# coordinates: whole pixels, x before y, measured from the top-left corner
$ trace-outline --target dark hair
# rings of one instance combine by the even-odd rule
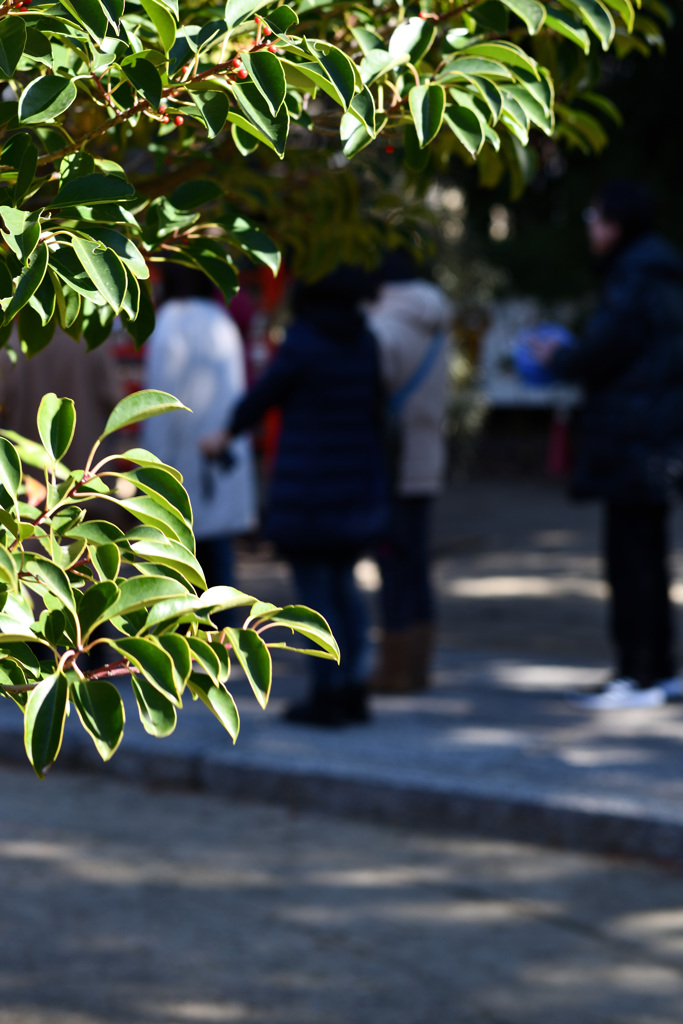
[[[618,224],[622,229],[622,243],[630,242],[653,230],[655,226],[656,216],[656,205],[654,196],[650,188],[645,183],[627,180],[614,180],[602,186],[595,199],[595,203],[605,220]]]
[[[168,262],[163,265],[163,297],[164,301],[176,298],[185,298],[194,297],[211,298],[214,293],[215,287],[209,278],[200,271],[176,264]]]
[[[297,317],[313,309],[322,307],[343,309],[354,308],[362,301],[375,298],[378,288],[377,274],[370,273],[360,266],[343,265],[325,277],[313,283],[296,282],[292,290],[291,301],[292,311]]]

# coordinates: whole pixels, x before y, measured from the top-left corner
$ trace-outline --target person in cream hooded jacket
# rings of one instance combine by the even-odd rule
[[[394,425],[393,462],[394,489],[391,530],[377,553],[383,581],[381,601],[383,628],[380,662],[374,678],[375,689],[386,692],[402,692],[426,687],[433,639],[435,612],[429,576],[430,523],[434,499],[442,488],[446,466],[446,450],[443,427],[448,391],[448,340],[454,314],[452,303],[438,285],[420,276],[410,257],[402,252],[392,253],[385,263],[378,299],[369,310],[368,322],[379,343],[382,375]]]

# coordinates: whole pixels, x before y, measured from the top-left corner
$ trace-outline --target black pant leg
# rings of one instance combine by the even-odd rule
[[[669,596],[667,518],[669,508],[665,505],[636,505],[611,503],[606,506],[605,527],[605,551],[607,578],[611,588],[611,629],[618,656],[618,674],[632,677],[644,686],[674,674],[672,614]]]

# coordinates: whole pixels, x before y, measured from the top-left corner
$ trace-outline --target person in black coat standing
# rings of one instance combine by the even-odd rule
[[[312,686],[307,700],[288,709],[288,720],[308,724],[334,726],[367,719],[367,623],[363,601],[354,581],[354,566],[360,555],[386,533],[389,515],[389,483],[383,443],[382,398],[377,342],[366,326],[358,304],[375,296],[376,284],[361,268],[344,267],[314,285],[296,285],[292,298],[293,323],[272,364],[237,407],[225,435],[205,439],[205,452],[223,446],[229,438],[253,427],[271,406],[282,409],[282,429],[266,505],[264,535],[275,543],[280,554],[290,562],[300,602],[325,616],[340,646],[341,664],[311,657]]]
[[[582,384],[586,399],[581,417],[573,486],[577,497],[600,498],[604,503],[604,550],[607,576],[611,591],[611,631],[617,654],[616,678],[598,690],[577,695],[573,703],[588,709],[655,706],[683,696],[681,680],[676,676],[672,616],[669,594],[667,523],[670,500],[679,483],[683,461],[683,259],[674,247],[654,233],[654,201],[644,185],[617,181],[606,186],[585,215],[591,251],[598,261],[602,284],[599,306],[573,347],[548,346],[540,355],[556,376]]]

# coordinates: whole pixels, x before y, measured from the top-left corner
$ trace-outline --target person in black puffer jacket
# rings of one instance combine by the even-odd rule
[[[667,522],[669,506],[683,469],[683,259],[674,247],[653,232],[655,204],[647,188],[635,183],[615,182],[606,186],[586,214],[590,248],[601,270],[602,286],[599,306],[574,346],[545,350],[544,359],[556,376],[582,384],[586,400],[581,415],[573,483],[576,496],[602,499],[605,504],[604,545],[607,577],[611,588],[611,629],[618,657],[616,677],[603,688],[577,697],[575,703],[593,709],[657,705],[683,696],[683,688],[675,673],[672,618],[669,596]]]
[[[362,553],[386,534],[389,516],[389,480],[384,450],[381,385],[377,344],[358,308],[361,301],[374,297],[377,283],[359,267],[344,267],[312,286],[296,285],[292,299],[294,320],[271,366],[237,406],[226,434],[206,439],[202,447],[208,452],[224,445],[227,439],[253,427],[271,406],[282,408],[282,429],[266,505],[264,533],[291,564],[299,600],[324,615],[339,643],[342,664],[311,658],[312,688],[307,700],[287,710],[288,720],[308,724],[334,726],[367,719],[367,676],[366,618],[362,599],[354,583],[353,566]]]

